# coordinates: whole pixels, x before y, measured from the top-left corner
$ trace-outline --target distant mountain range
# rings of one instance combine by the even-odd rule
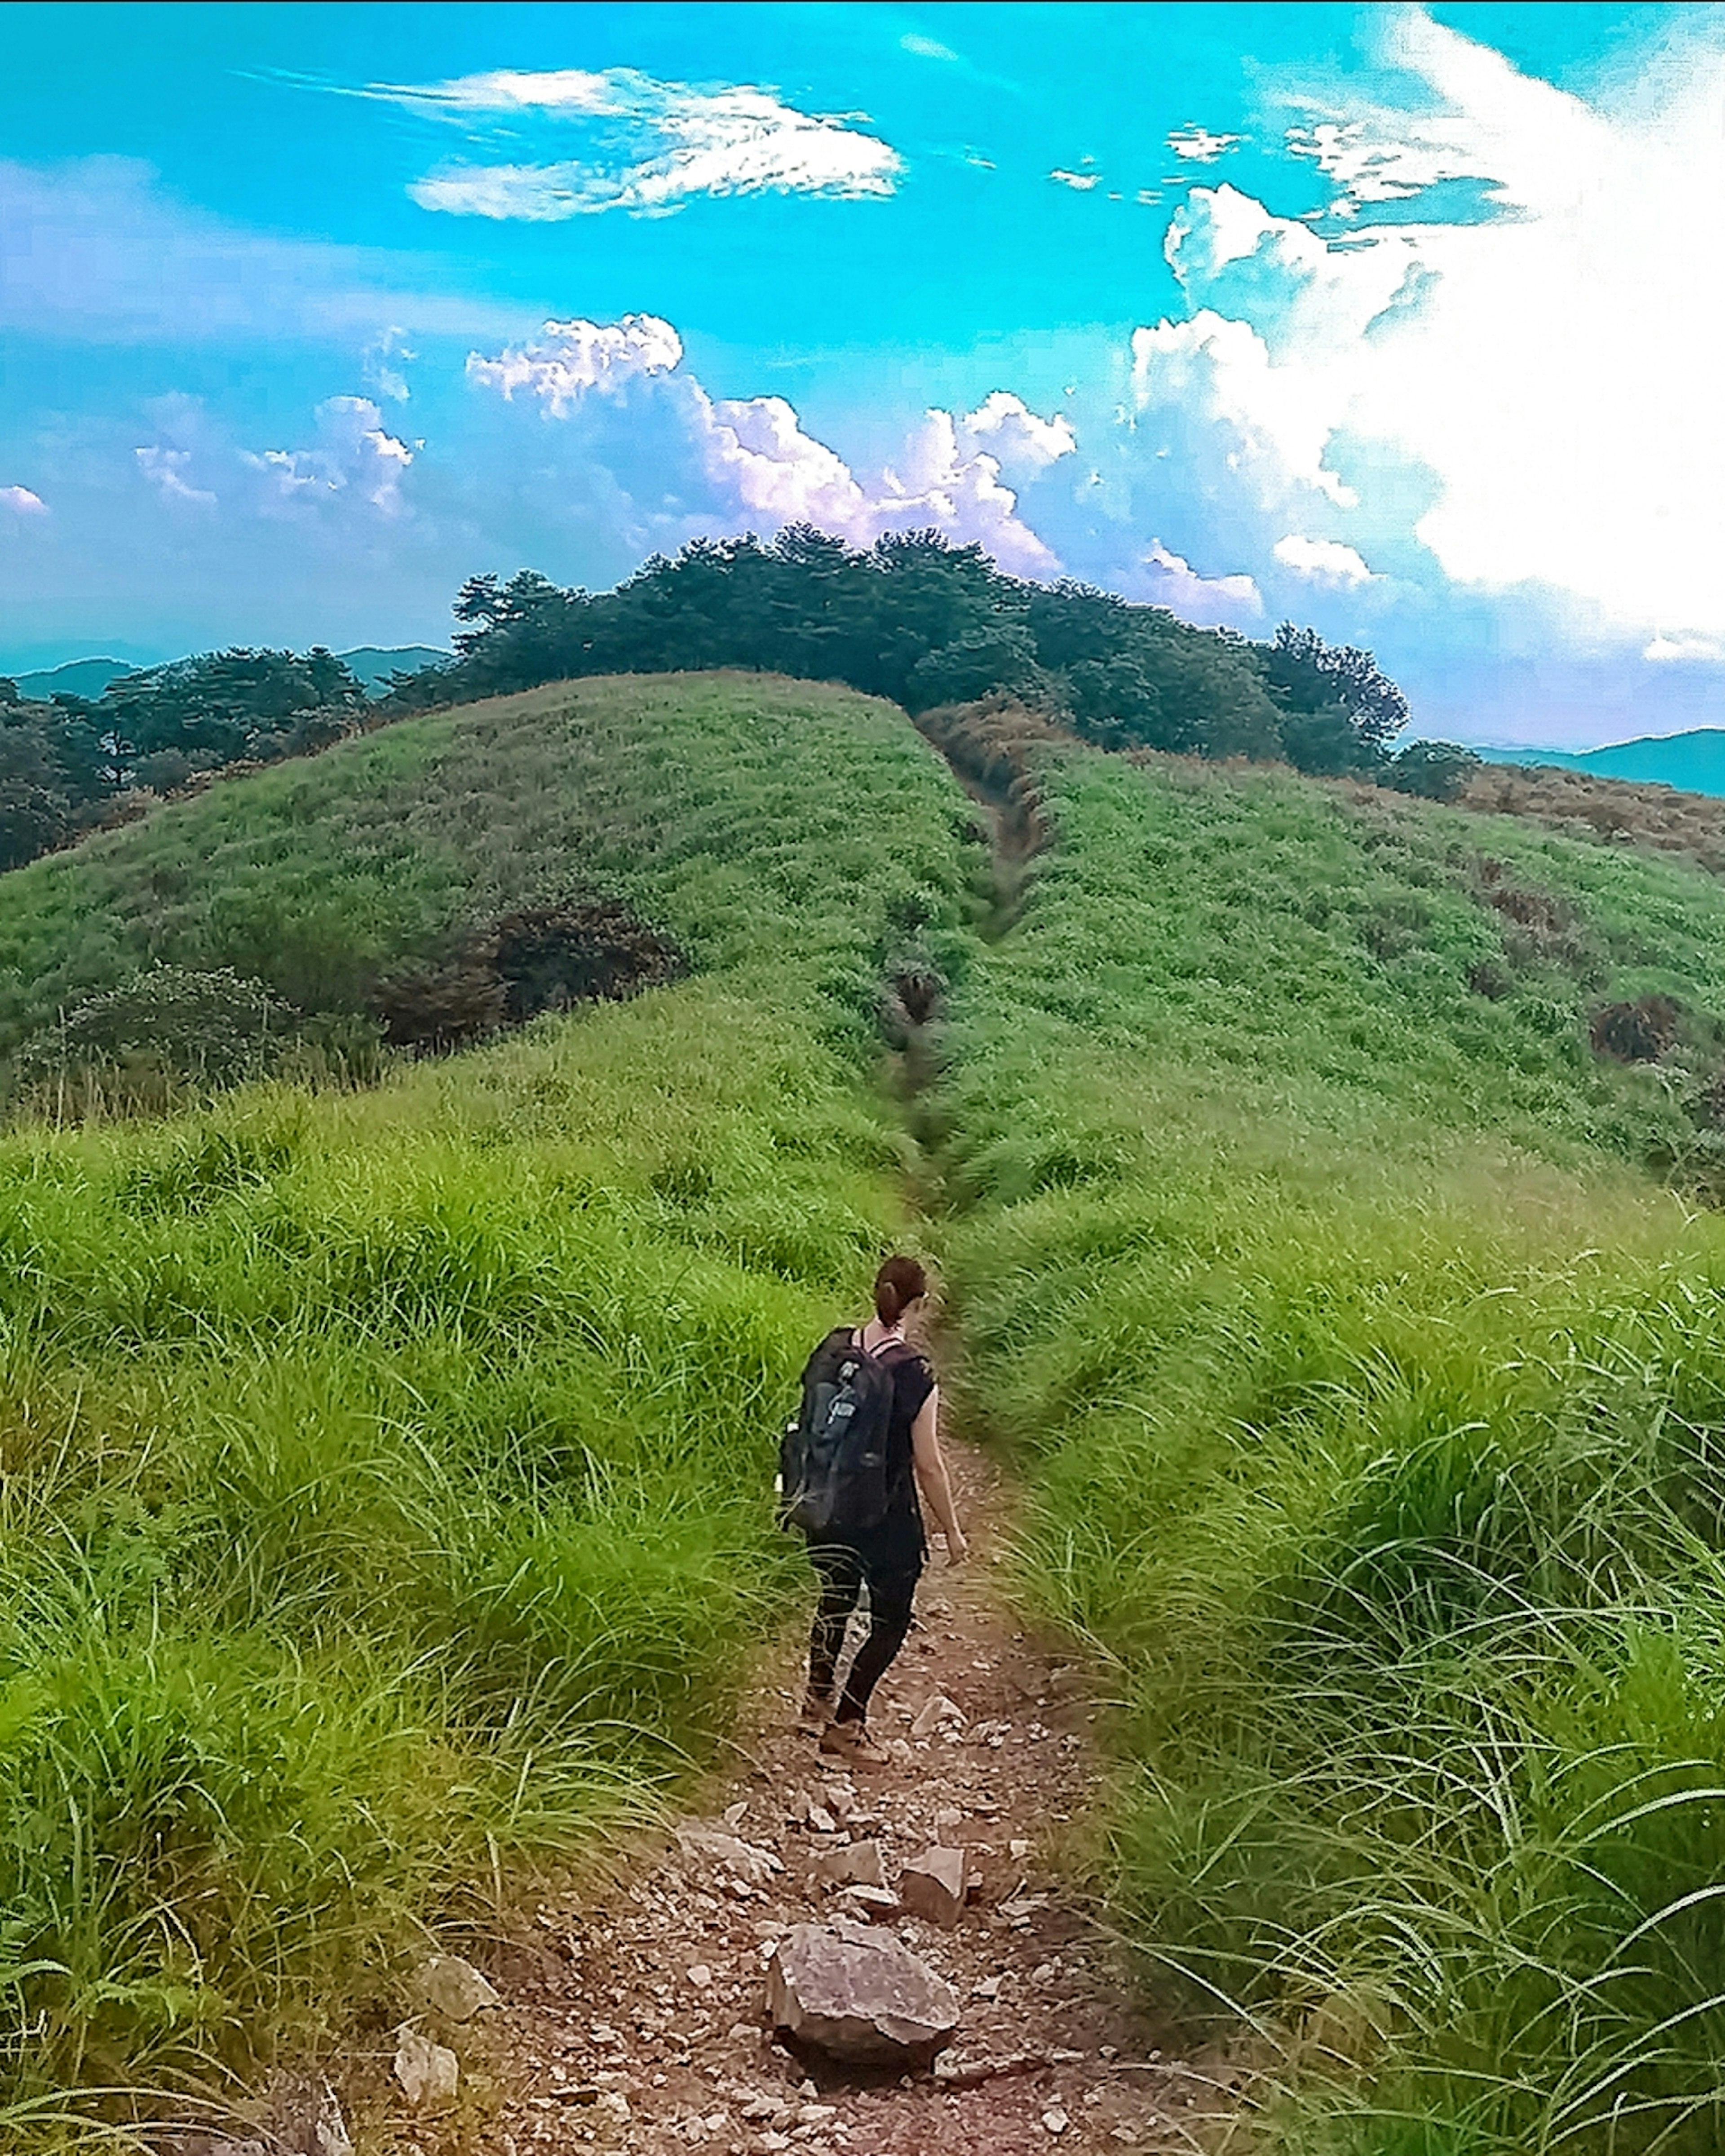
[[[57,667],[12,676],[23,696],[32,701],[47,701],[58,692],[95,699],[111,680],[141,670],[110,658],[94,657],[69,661]],[[391,673],[412,671],[450,657],[449,652],[422,646],[382,648],[366,646],[337,654],[372,694],[381,694]]]
[[[1725,728],[1705,727],[1662,737],[1645,737],[1583,752],[1519,747],[1482,748],[1478,752],[1488,762],[1554,766],[1592,775],[1641,783],[1661,783],[1681,790],[1725,798]]]

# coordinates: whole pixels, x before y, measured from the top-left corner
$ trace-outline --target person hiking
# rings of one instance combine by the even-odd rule
[[[803,1531],[820,1590],[810,1639],[808,1691],[799,1725],[819,1734],[821,1751],[865,1766],[885,1765],[888,1756],[867,1737],[866,1716],[871,1693],[901,1647],[911,1624],[914,1594],[927,1551],[917,1485],[945,1537],[948,1563],[960,1563],[967,1549],[938,1435],[939,1393],[929,1359],[905,1342],[905,1317],[927,1293],[927,1276],[917,1260],[899,1255],[883,1263],[874,1282],[874,1316],[860,1328],[839,1327],[816,1348],[803,1373],[802,1414],[786,1434],[782,1481],[786,1522]],[[837,1666],[850,1618],[866,1586],[870,1625],[834,1704]]]

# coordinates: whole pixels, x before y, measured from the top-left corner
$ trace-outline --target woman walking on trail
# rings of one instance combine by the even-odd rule
[[[883,1263],[874,1283],[875,1315],[860,1328],[836,1331],[816,1351],[805,1373],[803,1430],[823,1412],[834,1422],[856,1407],[855,1430],[875,1419],[885,1440],[867,1439],[860,1475],[845,1460],[832,1481],[840,1494],[801,1519],[820,1590],[810,1643],[809,1684],[802,1726],[820,1732],[820,1750],[862,1765],[884,1765],[888,1757],[866,1735],[866,1714],[873,1689],[900,1650],[911,1624],[914,1593],[927,1553],[917,1485],[944,1536],[949,1564],[959,1562],[967,1552],[938,1435],[939,1390],[929,1360],[905,1341],[905,1317],[927,1293],[927,1276],[917,1260],[901,1255]],[[834,1704],[837,1667],[848,1621],[866,1586],[870,1626]]]

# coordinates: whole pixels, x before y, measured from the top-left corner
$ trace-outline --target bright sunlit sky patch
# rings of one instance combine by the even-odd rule
[[[444,643],[455,584],[481,568],[603,586],[688,537],[811,521],[854,542],[931,523],[1036,578],[1070,574],[1260,635],[1288,616],[1371,648],[1410,691],[1420,729],[1477,741],[1585,744],[1725,716],[1725,9],[1634,6],[11,6],[0,12],[0,665],[18,670],[95,651],[144,661],[223,642]]]

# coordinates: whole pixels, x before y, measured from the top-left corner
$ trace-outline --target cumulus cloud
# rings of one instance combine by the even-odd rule
[[[1077,191],[1086,192],[1094,188],[1100,183],[1100,173],[1076,172],[1058,167],[1050,171],[1048,176],[1050,179]]]
[[[305,447],[251,449],[236,442],[197,399],[164,398],[157,408],[160,439],[133,450],[136,467],[169,510],[222,514],[239,522],[286,517],[322,519],[358,504],[384,520],[403,514],[402,480],[414,456],[413,449],[385,429],[380,408],[370,398],[345,394],[326,399],[315,410],[312,442]]]
[[[403,367],[419,356],[408,343],[405,331],[398,326],[390,325],[380,331],[364,348],[361,362],[367,383],[380,394],[397,402],[408,402],[411,393]]]
[[[855,124],[855,116],[803,113],[767,90],[745,85],[704,90],[618,67],[603,71],[495,71],[429,85],[373,85],[360,93],[455,121],[480,134],[505,119],[516,136],[525,124],[536,127],[550,155],[526,162],[452,163],[418,179],[408,192],[429,211],[551,223],[618,209],[638,214],[669,214],[697,198],[778,191],[852,200],[892,195],[904,162],[890,146]],[[579,155],[555,154],[561,138],[572,129],[583,138]]]
[[[372,400],[356,396],[339,396],[323,401],[316,412],[317,442],[309,449],[239,452],[241,464],[263,478],[267,496],[288,506],[351,491],[387,517],[394,517],[402,512],[401,482],[414,452],[384,429],[380,408]]]
[[[765,532],[803,521],[864,547],[886,531],[935,526],[957,542],[979,541],[1007,567],[1043,576],[1058,571],[1056,557],[1018,514],[1018,493],[1007,472],[1034,477],[1074,452],[1076,439],[1064,414],[1045,419],[1010,392],[995,391],[968,413],[932,409],[908,435],[898,456],[874,473],[860,475],[832,448],[806,432],[793,406],[780,397],[717,398],[681,367],[682,345],[673,326],[655,316],[633,316],[611,325],[578,320],[548,324],[540,341],[468,361],[469,380],[511,402],[520,391],[536,399],[546,418],[577,425],[573,442],[589,458],[624,465],[644,443],[653,458],[670,459],[673,492],[696,527],[703,512],[724,528],[742,522]],[[619,482],[637,492],[624,469]]]
[[[1692,635],[1659,635],[1652,639],[1643,649],[1642,658],[1655,663],[1692,662],[1712,663],[1725,661],[1725,644],[1717,639]]]
[[[1276,559],[1302,577],[1343,586],[1354,586],[1373,581],[1374,573],[1355,549],[1343,543],[1288,534],[1278,541],[1272,550]]]
[[[1224,431],[1230,441],[1230,463],[1266,509],[1307,489],[1343,508],[1355,506],[1355,493],[1324,461],[1335,426],[1328,408],[1302,370],[1275,363],[1268,344],[1251,325],[1205,307],[1189,320],[1137,329],[1132,337],[1132,396],[1139,415],[1176,417],[1183,427],[1197,424]]]
[[[40,496],[28,488],[21,485],[11,485],[0,489],[0,505],[14,514],[23,516],[35,516],[47,514],[47,506]]]
[[[208,508],[215,506],[218,497],[213,490],[193,485],[187,475],[193,463],[193,451],[153,444],[139,447],[134,452],[138,467],[164,501]]]
[[[973,443],[986,444],[1007,464],[1020,459],[1034,468],[1044,468],[1075,452],[1077,445],[1073,427],[1063,413],[1045,420],[1029,411],[1020,398],[1010,393],[995,390],[963,421],[964,429]]]
[[[1264,601],[1253,578],[1241,572],[1208,579],[1194,570],[1189,562],[1168,548],[1158,540],[1152,542],[1139,566],[1137,595],[1172,609],[1187,620],[1204,624],[1234,624],[1262,615]]]
[[[1725,403],[1717,397],[1718,278],[1725,264],[1725,54],[1701,44],[1634,111],[1611,111],[1519,72],[1506,58],[1410,8],[1382,13],[1383,60],[1424,85],[1420,110],[1393,110],[1343,93],[1291,132],[1291,148],[1315,161],[1337,190],[1322,232],[1229,187],[1199,188],[1170,228],[1167,252],[1194,309],[1190,319],[1141,331],[1135,343],[1140,398],[1182,393],[1233,439],[1248,482],[1263,497],[1283,487],[1292,525],[1301,488],[1359,511],[1371,552],[1417,538],[1454,583],[1493,593],[1545,589],[1604,639],[1655,636],[1653,648],[1725,635]],[[1438,207],[1432,189],[1471,187],[1462,216]]]
[[[583,320],[545,322],[541,341],[506,350],[493,359],[472,352],[466,363],[469,378],[494,387],[508,401],[519,388],[540,399],[548,417],[563,418],[589,390],[614,393],[635,377],[671,372],[680,364],[684,349],[675,330],[661,318],[641,314],[625,316],[616,324],[601,325]]]

